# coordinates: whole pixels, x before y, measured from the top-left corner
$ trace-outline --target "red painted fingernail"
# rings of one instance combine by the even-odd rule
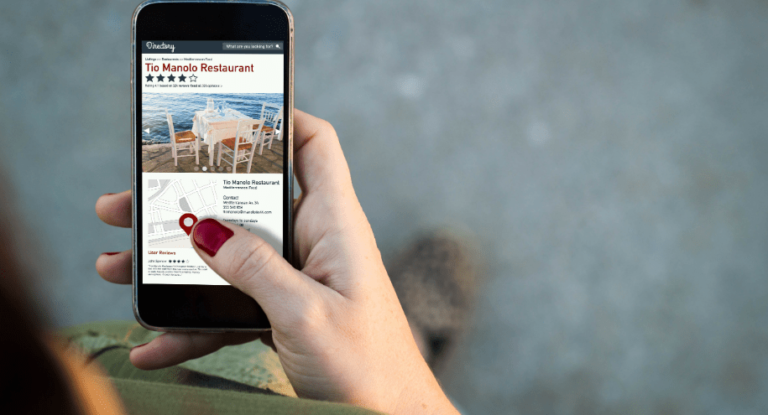
[[[121,253],[119,252],[104,252],[103,255],[108,255],[110,256],[115,255]]]
[[[142,347],[148,344],[149,343],[143,343],[145,344],[138,345],[132,348],[131,350],[134,350]]]
[[[107,193],[103,194],[108,196],[110,195],[114,195],[116,193]]]
[[[195,244],[202,250],[212,257],[216,254],[219,249],[228,239],[234,235],[234,232],[217,221],[213,219],[204,219],[198,223],[193,232],[194,233],[193,238]]]

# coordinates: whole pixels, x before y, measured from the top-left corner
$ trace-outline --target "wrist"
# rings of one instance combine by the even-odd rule
[[[416,382],[411,382],[411,387],[405,387],[398,396],[397,403],[394,407],[391,413],[394,415],[418,414],[441,415],[449,414],[456,415],[460,414],[447,397],[434,376],[431,371],[427,368],[428,376],[420,381]]]
[[[445,394],[441,392],[432,396],[427,396],[423,395],[399,402],[396,408],[391,415],[410,415],[415,414],[438,415],[461,415],[450,401]]]

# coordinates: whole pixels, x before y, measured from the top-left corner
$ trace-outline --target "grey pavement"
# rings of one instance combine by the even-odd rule
[[[756,414],[768,412],[768,23],[768,2],[755,0],[623,1],[304,1],[288,1],[296,20],[296,107],[330,120],[339,133],[357,191],[385,258],[389,258],[418,231],[446,225],[475,232],[485,258],[487,279],[473,323],[442,380],[448,392],[469,414]],[[0,132],[2,169],[17,191],[2,201],[14,201],[30,234],[25,245],[40,275],[39,288],[57,326],[96,320],[132,319],[129,289],[101,282],[92,265],[99,252],[127,249],[130,231],[110,228],[97,220],[92,207],[99,194],[126,189],[130,182],[129,20],[136,1],[5,2],[0,3]]]

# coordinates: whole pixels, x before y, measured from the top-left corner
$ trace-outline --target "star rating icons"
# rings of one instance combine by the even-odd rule
[[[160,73],[154,76],[151,74],[146,75],[146,82],[166,82],[170,83],[179,82],[197,82],[197,76],[193,74],[189,76],[186,76],[183,74],[178,75],[178,76],[171,73],[166,76]]]

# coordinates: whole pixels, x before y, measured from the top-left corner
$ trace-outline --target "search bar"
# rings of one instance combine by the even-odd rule
[[[283,41],[259,41],[257,42],[222,42],[222,50],[229,52],[262,52],[266,51],[279,52],[283,51]]]

